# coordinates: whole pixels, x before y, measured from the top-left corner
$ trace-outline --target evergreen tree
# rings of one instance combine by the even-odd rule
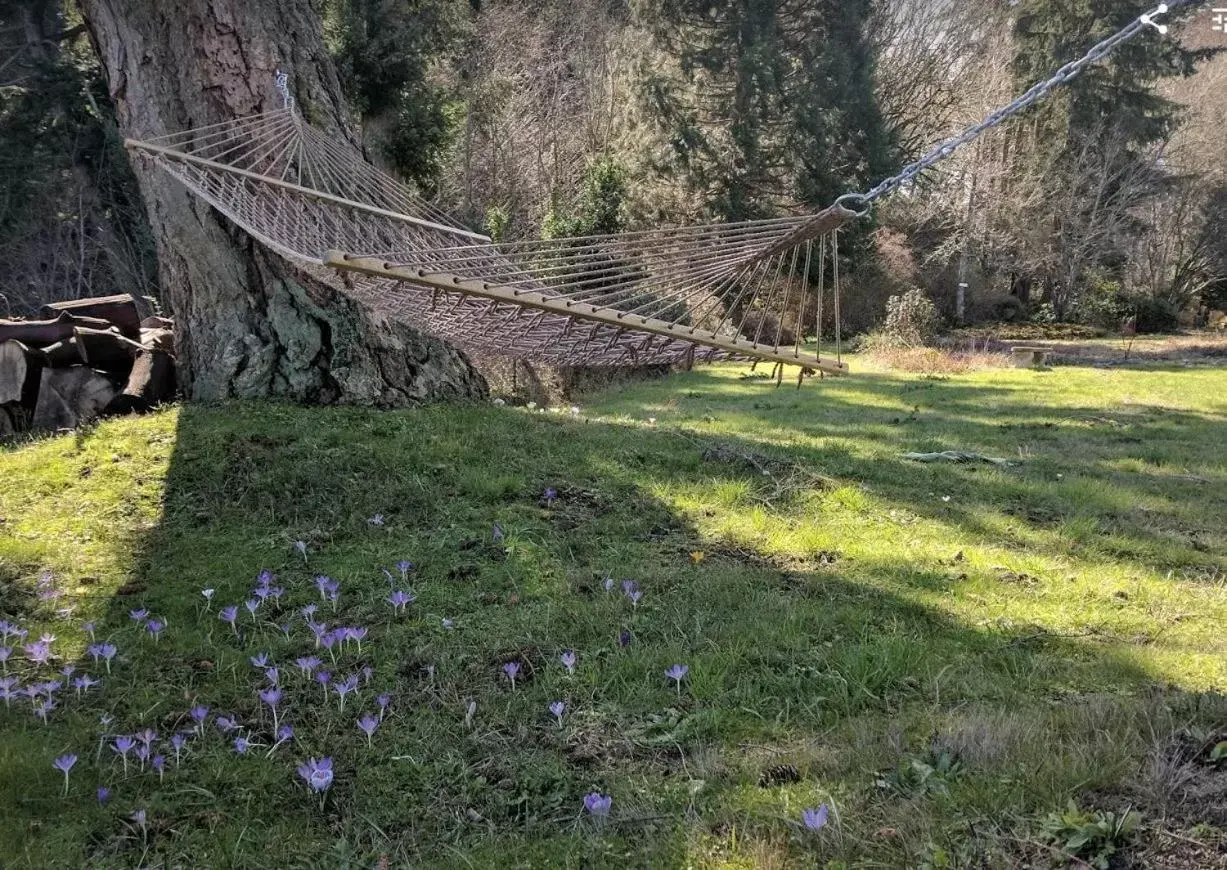
[[[636,10],[639,22],[651,33],[664,62],[662,71],[645,78],[647,106],[669,138],[669,154],[659,169],[695,192],[706,212],[732,221],[769,216],[799,202],[814,210],[831,204],[840,194],[858,189],[891,169],[892,149],[873,96],[872,53],[865,36],[870,0],[640,0]]]
[[[448,59],[459,44],[468,5],[458,0],[328,0],[324,10],[328,44],[349,101],[364,118],[380,120],[376,147],[397,172],[431,191],[441,170],[454,129],[452,100],[447,88],[432,80],[430,73],[433,64]]]

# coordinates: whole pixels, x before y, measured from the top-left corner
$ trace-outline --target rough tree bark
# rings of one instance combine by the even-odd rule
[[[275,255],[264,250],[164,174],[137,160],[136,169],[157,243],[163,293],[176,321],[180,379],[190,399],[278,396],[311,403],[350,403],[391,407],[434,398],[481,396],[487,391],[485,381],[460,352],[445,343],[388,320],[296,270]],[[324,45],[320,17],[307,0],[81,0],[79,4],[106,74],[123,134],[133,138],[147,138],[259,112],[280,105],[273,79],[278,68],[288,73],[299,105],[311,122],[336,131],[347,131],[344,101],[334,67]]]

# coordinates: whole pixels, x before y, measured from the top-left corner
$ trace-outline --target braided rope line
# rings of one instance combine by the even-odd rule
[[[894,176],[886,179],[867,192],[844,194],[837,202],[855,210],[862,216],[867,215],[873,202],[896,191],[980,136],[1043,99],[1055,89],[1064,85],[1077,76],[1088,66],[1101,60],[1123,43],[1132,39],[1141,32],[1153,27],[1162,35],[1167,33],[1166,27],[1155,20],[1179,7],[1199,0],[1174,0],[1170,3],[1163,3],[1134,20],[1127,26],[1096,44],[1081,57],[1064,65],[1048,79],[1037,83],[1009,104],[995,110],[978,123],[969,127],[956,136],[941,143]]]

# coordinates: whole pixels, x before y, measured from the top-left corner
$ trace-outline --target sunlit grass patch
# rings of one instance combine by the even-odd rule
[[[1144,826],[1164,824],[1147,767],[1160,743],[1205,741],[1223,726],[1227,683],[1226,474],[1222,370],[998,370],[943,374],[874,373],[779,390],[730,365],[614,390],[585,402],[578,417],[502,407],[435,407],[396,413],[247,404],[174,409],[0,452],[0,618],[55,637],[56,663],[100,676],[104,684],[36,719],[26,698],[0,710],[0,861],[8,865],[266,864],[271,853],[305,865],[556,866],[811,866],[831,861],[913,867],[939,858],[1008,867],[1071,797],[1093,809],[1119,794],[1143,809]],[[163,777],[98,745],[101,735],[156,730],[161,749],[203,703],[211,727]],[[370,634],[332,657],[317,647],[301,608],[313,602],[329,626],[365,626]],[[295,660],[311,654],[361,683],[341,713],[337,695],[297,673]],[[250,661],[265,652],[279,669],[278,715],[296,734],[268,756],[275,735],[265,676]],[[904,452],[960,450],[1009,459],[1013,465],[913,463]],[[265,568],[285,590],[283,603],[254,618],[244,607]],[[118,647],[110,676],[87,652],[86,621]],[[336,777],[322,793],[311,793],[297,766],[332,757]],[[241,754],[214,726],[218,714],[236,718],[258,750]],[[386,690],[394,701],[368,739],[357,724]],[[167,624],[157,639],[128,612],[144,609]],[[80,757],[66,785],[51,761],[69,751]],[[315,587],[319,575],[339,582],[337,609]],[[35,673],[19,649],[9,662],[24,684]],[[585,807],[590,794],[612,798],[607,817]],[[801,814],[825,804],[829,814],[815,831]],[[216,614],[235,605],[238,636]],[[39,597],[49,570],[57,597]]]

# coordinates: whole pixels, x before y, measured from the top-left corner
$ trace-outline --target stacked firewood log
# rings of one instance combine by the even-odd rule
[[[38,320],[0,320],[0,439],[27,431],[50,432],[74,428],[100,416],[144,411],[174,398],[176,388],[173,322],[160,316],[141,318],[136,299],[128,294],[55,303],[43,307]]]

